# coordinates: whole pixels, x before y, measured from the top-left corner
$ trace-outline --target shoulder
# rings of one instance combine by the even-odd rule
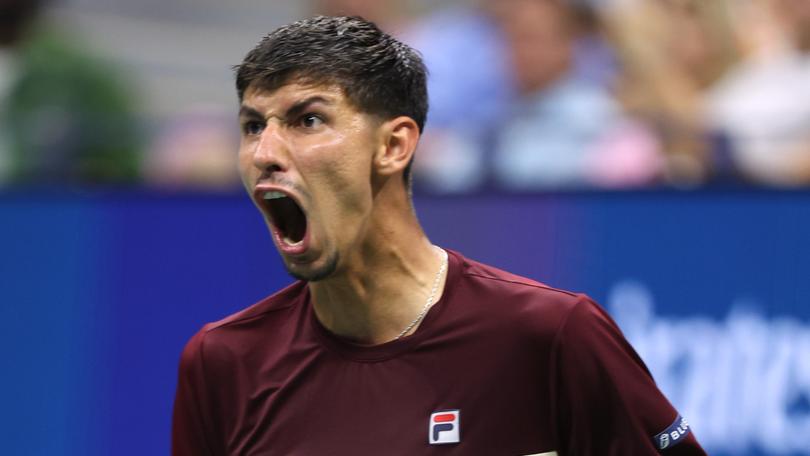
[[[577,294],[569,291],[558,289],[532,279],[517,275],[490,265],[485,264],[462,256],[457,254],[461,260],[461,274],[474,280],[490,281],[494,283],[499,283],[506,287],[516,289],[532,289],[536,292],[542,293],[559,294],[570,297],[576,297]]]
[[[206,362],[210,359],[221,359],[237,357],[244,354],[240,353],[255,346],[255,340],[260,338],[271,344],[276,339],[285,337],[292,312],[306,295],[306,283],[298,281],[272,295],[242,310],[217,321],[206,324],[188,341],[181,357],[181,364],[200,360],[205,356]]]
[[[304,295],[306,288],[305,282],[300,281],[296,281],[281,290],[242,310],[226,317],[218,321],[209,323],[203,327],[202,331],[208,332],[222,330],[237,327],[256,319],[269,318],[273,318],[275,314],[292,307],[297,303],[298,299]]]
[[[578,307],[595,305],[589,297],[583,294],[552,287],[543,283],[502,270],[498,268],[465,258],[460,256],[460,276],[456,288],[454,298],[473,311],[479,317],[503,324],[516,331],[525,331],[534,336],[543,335],[543,339],[547,342],[557,334]]]
[[[526,304],[534,306],[551,305],[551,310],[567,312],[574,307],[577,302],[587,297],[582,294],[553,287],[532,279],[517,275],[507,271],[466,258],[459,255],[461,259],[461,278],[462,286],[471,287],[491,298],[508,298],[509,305],[515,305]]]

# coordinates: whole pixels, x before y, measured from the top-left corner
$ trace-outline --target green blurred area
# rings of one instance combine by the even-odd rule
[[[139,174],[139,158],[143,143],[140,135],[134,102],[128,90],[128,86],[113,67],[81,50],[83,46],[69,34],[57,28],[38,26],[13,50],[18,72],[7,93],[0,114],[0,121],[6,133],[10,159],[8,180],[13,183],[37,182],[128,183],[137,181]]]

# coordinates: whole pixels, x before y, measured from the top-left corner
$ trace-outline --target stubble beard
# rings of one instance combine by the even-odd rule
[[[339,258],[338,252],[334,252],[329,257],[323,266],[319,268],[305,272],[296,271],[285,261],[284,263],[288,273],[294,278],[300,280],[314,282],[325,279],[331,276],[337,269]]]

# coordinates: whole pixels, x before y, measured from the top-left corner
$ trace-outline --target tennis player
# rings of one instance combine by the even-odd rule
[[[284,26],[263,39],[236,70],[242,136],[238,163],[246,190],[263,216],[285,266],[298,281],[243,311],[203,327],[188,343],[181,358],[173,421],[173,455],[410,455],[704,455],[688,424],[659,391],[647,369],[608,315],[586,296],[563,291],[493,268],[432,244],[421,228],[411,203],[409,170],[427,115],[426,72],[419,54],[361,18],[318,17]]]

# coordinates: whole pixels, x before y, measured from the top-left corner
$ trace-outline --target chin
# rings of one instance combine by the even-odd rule
[[[328,278],[334,274],[337,269],[339,256],[336,252],[327,258],[321,265],[308,264],[304,265],[298,264],[291,264],[285,260],[285,266],[289,274],[295,279],[314,282]]]

